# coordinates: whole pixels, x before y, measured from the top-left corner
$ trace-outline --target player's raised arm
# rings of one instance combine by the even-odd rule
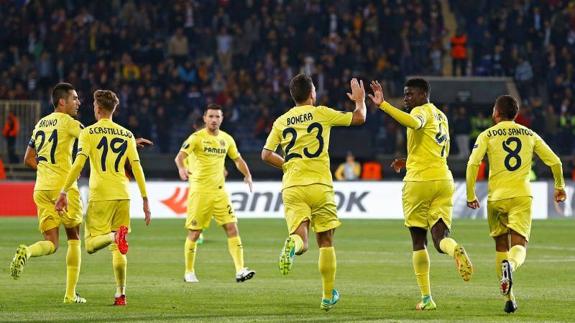
[[[352,118],[351,125],[361,125],[365,123],[366,119],[365,91],[364,84],[363,86],[363,81],[358,81],[355,77],[350,81],[351,93],[346,93],[349,99],[355,102],[355,108]]]
[[[425,123],[425,119],[419,115],[415,116],[407,113],[397,108],[390,104],[385,100],[382,87],[378,81],[372,81],[370,86],[374,94],[368,94],[373,103],[377,105],[380,109],[386,113],[402,125],[406,127],[414,129],[418,129],[422,128]]]
[[[545,142],[545,141],[536,134],[535,135],[535,142],[534,151],[545,164],[550,167],[554,178],[554,185],[555,191],[554,196],[556,202],[562,202],[566,199],[565,186],[562,164],[560,159],[551,149]]]
[[[149,225],[151,221],[151,214],[149,206],[145,180],[145,176],[139,159],[139,155],[137,151],[137,144],[135,139],[132,137],[128,144],[128,161],[130,164],[134,178],[136,181],[143,200],[143,209],[145,217],[145,221],[146,225]]]
[[[482,132],[478,137],[468,161],[466,172],[467,205],[469,208],[476,209],[480,207],[479,202],[476,196],[475,191],[475,186],[477,174],[480,164],[484,157],[487,149],[487,138]]]

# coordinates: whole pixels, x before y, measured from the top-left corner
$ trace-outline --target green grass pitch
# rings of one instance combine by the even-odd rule
[[[571,238],[575,229],[575,220],[551,220],[534,222],[526,263],[515,275],[515,291],[519,306],[519,311],[511,315],[504,313],[494,269],[494,245],[489,237],[486,222],[477,220],[455,220],[452,236],[466,247],[476,269],[472,281],[465,283],[460,279],[450,258],[430,249],[432,293],[439,309],[432,312],[418,312],[413,309],[420,296],[412,270],[409,235],[401,221],[346,220],[336,234],[336,247],[338,266],[336,285],[342,296],[340,302],[332,311],[325,313],[319,309],[321,281],[317,268],[317,247],[312,237],[309,253],[297,258],[292,272],[286,277],[281,276],[277,267],[277,259],[286,234],[284,220],[245,219],[239,222],[247,265],[258,272],[253,280],[239,284],[235,282],[233,266],[223,231],[213,225],[206,235],[207,242],[199,247],[196,268],[200,284],[183,283],[183,245],[185,237],[182,220],[155,220],[147,229],[141,219],[133,220],[128,257],[128,306],[121,308],[111,306],[115,286],[111,264],[111,254],[106,248],[93,255],[83,253],[82,268],[78,290],[89,303],[68,305],[62,304],[65,285],[65,265],[66,243],[62,235],[60,248],[54,256],[30,259],[19,281],[9,277],[9,264],[18,243],[30,244],[40,238],[35,218],[0,218],[0,321],[187,321],[351,321],[384,320],[397,321],[420,320],[451,321],[572,321],[575,317],[573,312],[575,261],[575,249]]]

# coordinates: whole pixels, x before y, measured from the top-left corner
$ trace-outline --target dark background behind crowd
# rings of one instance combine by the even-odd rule
[[[402,95],[402,84],[407,75],[506,76],[514,78],[522,100],[521,114],[517,121],[535,130],[563,155],[572,153],[575,136],[574,70],[575,38],[575,2],[566,0],[530,1],[450,1],[450,10],[455,14],[457,30],[449,40],[441,1],[360,0],[306,1],[241,0],[183,1],[74,1],[70,0],[16,1],[0,0],[0,99],[41,99],[44,113],[50,112],[50,87],[62,80],[76,85],[82,100],[80,120],[89,125],[93,120],[91,92],[100,88],[113,89],[120,97],[120,107],[115,118],[137,135],[154,139],[156,151],[166,153],[176,152],[207,103],[215,102],[225,107],[224,129],[233,135],[243,151],[259,151],[275,118],[292,106],[288,88],[289,79],[300,71],[312,75],[317,88],[319,104],[344,109],[352,108],[345,95],[350,78],[358,76],[365,80],[379,79],[385,82],[386,93],[395,97]],[[452,134],[452,156],[466,157],[470,145],[479,132],[491,125],[489,108],[443,102],[436,102],[449,116]],[[403,149],[404,131],[382,113],[370,106],[366,128],[377,153],[395,154]]]

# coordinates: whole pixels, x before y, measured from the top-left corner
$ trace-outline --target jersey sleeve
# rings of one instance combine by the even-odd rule
[[[277,148],[281,141],[281,136],[280,131],[277,126],[275,122],[266,140],[266,142],[264,146],[264,149],[272,151],[276,151]]]
[[[233,160],[234,160],[240,157],[240,153],[239,152],[236,144],[234,139],[230,136],[227,136],[227,139],[229,147],[228,149],[227,156]]]
[[[33,149],[35,149],[35,140],[36,128],[35,128],[32,133],[32,134],[28,143],[28,146]]]
[[[474,146],[467,165],[466,174],[466,189],[467,201],[471,202],[477,199],[475,192],[475,186],[477,174],[481,161],[482,161],[487,150],[487,138],[485,133],[481,133],[478,137]]]
[[[83,155],[88,158],[89,158],[89,154],[91,149],[91,144],[89,139],[89,135],[87,130],[82,130],[80,133],[79,138],[79,142],[77,155]]]
[[[351,112],[338,111],[328,107],[318,107],[324,116],[327,123],[332,126],[350,126],[353,117],[353,113]]]
[[[563,189],[565,186],[563,174],[562,164],[560,159],[551,149],[539,135],[534,134],[535,138],[534,151],[537,155],[546,165],[550,167],[553,174],[555,184],[555,188],[559,189]]]
[[[140,160],[139,155],[137,150],[137,146],[134,135],[132,137],[127,140],[127,146],[128,144],[127,151],[127,157],[129,162],[131,163]]]
[[[78,138],[82,129],[84,128],[83,124],[76,120],[72,119],[68,124],[67,130],[70,135],[76,138]]]
[[[469,158],[468,164],[476,165],[480,165],[480,164],[484,157],[487,150],[487,137],[485,133],[481,133],[476,140],[475,145],[474,143],[473,149]]]
[[[192,134],[183,144],[181,148],[180,147],[180,151],[184,152],[188,155],[191,155],[194,150],[196,145],[197,145],[199,139],[197,135],[193,134]]]
[[[427,121],[425,110],[420,106],[415,108],[410,112],[410,115],[419,121],[419,127],[414,128],[416,129],[420,129],[424,127]]]
[[[409,128],[416,129],[422,129],[426,122],[425,112],[422,107],[417,107],[412,110],[411,113],[407,113],[397,108],[385,101],[380,104],[379,108],[385,112],[391,117],[402,125]]]

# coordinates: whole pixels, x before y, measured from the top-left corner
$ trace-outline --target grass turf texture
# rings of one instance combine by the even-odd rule
[[[213,225],[206,235],[207,242],[199,247],[196,268],[200,284],[183,283],[183,247],[185,236],[182,220],[156,220],[147,229],[142,219],[133,220],[128,257],[127,307],[119,308],[111,306],[115,289],[110,253],[106,248],[93,255],[83,254],[78,292],[88,300],[87,304],[64,305],[66,242],[62,231],[60,248],[55,255],[31,259],[26,266],[21,278],[15,282],[9,275],[9,263],[19,242],[29,244],[40,238],[35,218],[0,218],[0,321],[166,321],[344,321],[367,320],[506,321],[571,321],[573,316],[575,249],[570,238],[575,230],[575,222],[568,220],[534,221],[526,263],[514,276],[514,287],[519,306],[518,312],[508,315],[503,312],[504,302],[499,294],[494,268],[494,243],[489,239],[486,221],[455,220],[453,237],[465,246],[475,266],[474,276],[469,283],[463,282],[457,274],[452,259],[431,249],[431,289],[439,310],[431,312],[418,312],[414,310],[419,294],[412,268],[409,235],[401,221],[346,220],[335,236],[338,266],[336,284],[342,296],[339,304],[328,314],[320,310],[321,282],[317,267],[318,250],[314,239],[310,239],[310,249],[305,255],[297,257],[292,272],[286,277],[281,276],[277,267],[278,256],[286,235],[284,220],[240,220],[240,229],[247,265],[258,272],[253,280],[239,284],[235,282],[233,266],[223,231]]]

